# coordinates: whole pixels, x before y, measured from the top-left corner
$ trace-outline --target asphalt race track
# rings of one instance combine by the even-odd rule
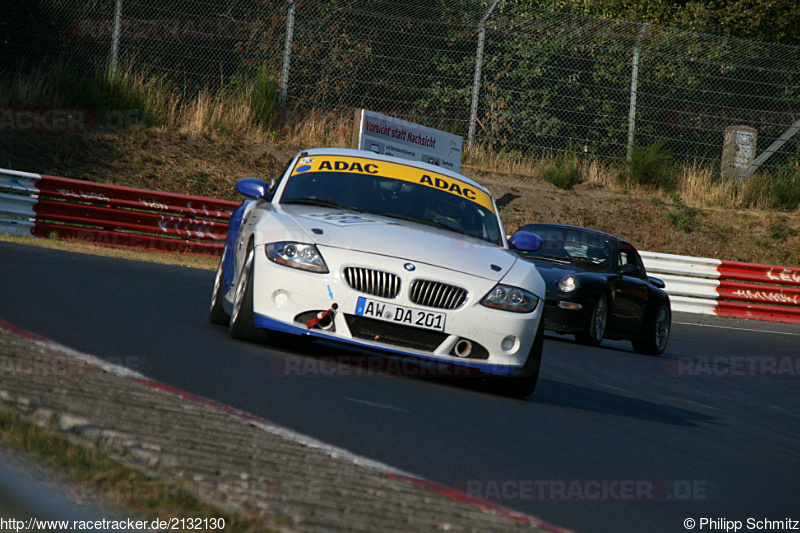
[[[0,319],[75,349],[128,366],[156,380],[246,410],[294,430],[404,470],[577,531],[685,531],[684,519],[693,518],[699,531],[702,519],[748,521],[800,519],[800,326],[675,315],[668,351],[660,358],[633,354],[628,343],[606,341],[599,349],[579,346],[566,337],[548,336],[538,389],[524,402],[495,395],[480,388],[434,378],[376,375],[345,364],[333,372],[323,359],[334,352],[331,347],[274,348],[231,340],[225,328],[208,324],[207,310],[214,272],[151,264],[0,243]]]

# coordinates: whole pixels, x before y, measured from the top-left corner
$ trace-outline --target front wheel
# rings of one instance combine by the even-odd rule
[[[671,324],[671,310],[668,302],[664,302],[659,306],[658,310],[652,320],[647,326],[647,331],[644,338],[633,340],[632,343],[634,350],[638,353],[650,355],[659,355],[665,350],[668,340]]]
[[[589,324],[584,331],[575,334],[576,341],[582,344],[593,346],[599,345],[605,335],[608,319],[608,312],[609,308],[607,295],[603,293],[600,295],[595,303]]]
[[[224,290],[222,286],[223,280],[223,271],[226,252],[224,248],[223,250],[215,277],[214,285],[211,300],[211,304],[208,317],[211,323],[225,325],[229,324],[230,320],[229,314],[225,311],[223,306]]]
[[[252,243],[248,248],[245,261],[237,284],[229,326],[229,335],[236,339],[254,342],[264,341],[266,336],[263,331],[255,327],[254,323],[253,300],[253,276],[255,252]]]

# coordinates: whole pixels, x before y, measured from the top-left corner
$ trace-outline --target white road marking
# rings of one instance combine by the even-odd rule
[[[345,398],[348,400],[357,403],[373,407],[401,412],[408,413],[409,411],[405,409],[387,404],[378,403],[354,398]]]
[[[800,333],[790,332],[786,332],[767,330],[763,330],[743,328],[706,324],[693,323],[673,322],[673,324],[693,326],[704,327],[716,328],[723,329],[729,329],[741,331],[762,333],[787,335],[794,336],[800,336]]]

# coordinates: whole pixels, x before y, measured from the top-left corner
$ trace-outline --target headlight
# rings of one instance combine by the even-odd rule
[[[488,307],[514,312],[525,313],[533,311],[536,307],[539,301],[538,297],[526,290],[511,286],[498,284],[482,299],[481,304]]]
[[[265,245],[266,256],[270,261],[290,267],[318,273],[328,273],[328,268],[318,250],[314,245],[295,242],[278,242]]]
[[[580,285],[579,279],[572,276],[567,276],[558,281],[558,288],[563,292],[572,292],[577,289]]]

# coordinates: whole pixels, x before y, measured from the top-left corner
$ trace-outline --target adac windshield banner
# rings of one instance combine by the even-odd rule
[[[493,204],[490,195],[475,185],[453,177],[402,164],[376,160],[367,158],[322,155],[310,157],[301,158],[293,170],[292,175],[308,172],[339,172],[358,173],[368,175],[372,174],[418,184],[448,192],[481,205],[490,211],[494,212]]]

